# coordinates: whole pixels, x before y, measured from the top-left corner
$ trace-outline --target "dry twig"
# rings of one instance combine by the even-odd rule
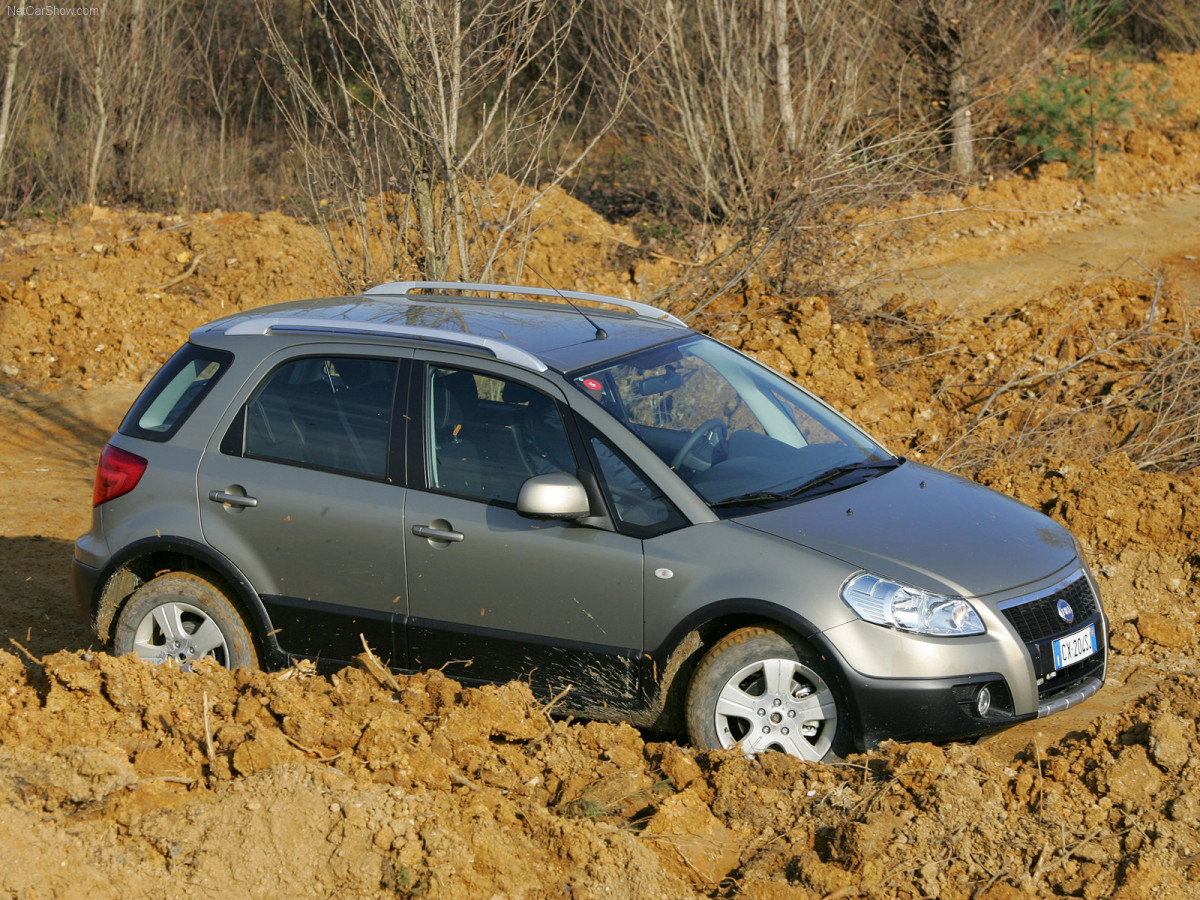
[[[215,752],[212,738],[208,711],[209,707],[209,699],[206,691],[202,694],[203,712],[203,717],[206,748],[207,755],[210,767],[215,764]]]
[[[190,266],[181,274],[164,282],[156,284],[145,286],[140,289],[143,292],[155,290],[161,290],[175,285],[185,280],[195,273],[200,263],[205,257],[205,253],[199,253],[193,260]]]

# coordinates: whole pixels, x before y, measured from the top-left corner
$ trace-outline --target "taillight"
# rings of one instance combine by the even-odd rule
[[[102,451],[97,471],[93,496],[93,506],[97,506],[131,491],[136,487],[148,464],[146,459],[109,444]]]

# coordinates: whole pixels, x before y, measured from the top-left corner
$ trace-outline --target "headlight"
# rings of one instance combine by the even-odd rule
[[[983,634],[986,630],[980,617],[972,605],[965,599],[937,595],[867,573],[863,573],[849,580],[842,590],[842,597],[860,617],[869,622],[912,632],[936,636],[962,636]]]

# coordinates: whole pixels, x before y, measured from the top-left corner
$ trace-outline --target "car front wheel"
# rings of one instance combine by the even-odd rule
[[[698,664],[689,686],[686,702],[687,729],[694,744],[703,750],[740,746],[747,754],[774,749],[813,761],[829,760],[846,754],[853,746],[843,704],[833,689],[835,682],[820,658],[788,632],[767,625],[735,630],[713,646]]]
[[[114,651],[117,656],[134,653],[144,660],[157,664],[173,660],[186,672],[195,660],[209,656],[228,669],[241,666],[257,667],[258,659],[251,633],[240,613],[224,591],[208,579],[193,573],[177,572],[165,574],[146,583],[132,594],[119,615],[114,631]]]

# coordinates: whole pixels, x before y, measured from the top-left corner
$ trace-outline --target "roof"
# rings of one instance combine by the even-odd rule
[[[444,341],[478,347],[501,359],[538,371],[550,367],[564,372],[679,337],[686,328],[681,321],[660,310],[639,303],[597,295],[523,287],[445,283],[400,283],[374,288],[360,296],[305,300],[269,305],[231,315],[197,328],[193,335],[243,335],[296,332],[364,334],[420,341]],[[541,301],[491,298],[473,295],[490,291],[547,297]],[[428,293],[432,290],[472,291],[466,296]],[[601,308],[598,302],[620,307],[621,311]]]

